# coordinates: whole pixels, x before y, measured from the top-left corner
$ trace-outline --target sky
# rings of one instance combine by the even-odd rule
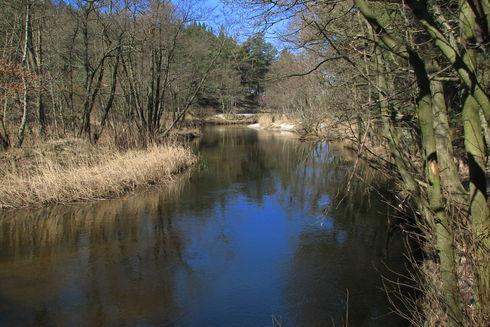
[[[259,31],[263,31],[263,28],[257,24],[257,20],[253,18],[253,14],[236,5],[224,4],[224,0],[196,0],[197,7],[196,10],[199,21],[203,22],[212,27],[215,32],[219,31],[220,26],[224,26],[227,34],[233,37],[239,42],[244,42],[250,36]],[[280,51],[284,46],[277,37],[277,29],[284,29],[286,25],[284,21],[283,23],[273,29],[265,30],[265,36],[267,41],[271,43]],[[78,0],[58,0],[67,3],[75,4]],[[187,0],[170,0],[173,2],[185,1]]]
[[[239,42],[243,42],[246,38],[255,33],[263,30],[263,27],[257,25],[257,21],[253,17],[253,13],[247,11],[241,8],[224,4],[222,0],[200,0],[203,2],[203,6],[212,10],[212,14],[208,16],[204,22],[209,25],[218,30],[221,25],[224,25],[227,33],[236,38]],[[277,36],[277,29],[285,29],[286,21],[273,29],[265,30],[265,36],[268,42],[272,43],[276,48],[280,49],[284,47],[284,46]]]

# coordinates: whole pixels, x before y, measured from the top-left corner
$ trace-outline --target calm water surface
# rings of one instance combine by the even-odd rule
[[[341,203],[339,191],[348,182],[351,166],[327,145],[304,144],[289,136],[236,127],[208,128],[195,146],[202,158],[201,166],[166,191],[156,189],[121,199],[81,205],[56,206],[33,211],[17,211],[0,214],[0,326],[275,326],[341,326],[346,316],[347,301],[349,326],[406,326],[391,311],[381,287],[380,271],[385,263],[396,267],[402,265],[400,250],[395,246],[386,251],[386,206],[373,196],[366,195],[362,186],[353,187]]]

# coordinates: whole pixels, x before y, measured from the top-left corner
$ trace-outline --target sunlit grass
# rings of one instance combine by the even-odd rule
[[[100,152],[82,156],[75,153],[69,156],[60,157],[40,155],[35,158],[35,164],[18,164],[14,162],[3,165],[3,170],[0,179],[0,208],[15,208],[55,203],[64,203],[112,198],[125,194],[140,186],[164,183],[172,180],[174,175],[186,169],[196,161],[196,156],[187,148],[175,145],[153,146],[143,150],[131,150],[124,152],[114,151]]]

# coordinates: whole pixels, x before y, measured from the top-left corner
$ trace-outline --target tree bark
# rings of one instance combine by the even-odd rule
[[[22,75],[22,84],[23,88],[22,99],[22,116],[20,125],[18,130],[17,137],[17,147],[21,147],[23,143],[24,139],[25,130],[27,125],[28,103],[28,82],[24,72]],[[24,40],[23,49],[22,66],[28,69],[29,68],[28,57],[30,37],[31,15],[31,5],[30,1],[26,1],[26,6]]]
[[[464,206],[466,197],[466,193],[463,187],[454,158],[453,148],[447,108],[445,99],[443,82],[432,79],[430,83],[431,91],[434,122],[434,130],[439,166],[440,164],[441,179],[443,186],[457,205]],[[437,63],[432,63],[433,69],[438,68]]]
[[[470,174],[469,199],[469,206],[473,232],[473,236],[476,241],[477,249],[477,276],[478,284],[475,297],[482,309],[488,313],[489,308],[488,297],[490,294],[489,287],[490,273],[488,248],[490,248],[489,235],[490,228],[489,211],[487,203],[487,188],[485,172],[486,152],[482,134],[478,102],[470,95],[468,95],[464,104],[463,111],[463,118],[465,142],[465,148],[467,153],[468,165]]]

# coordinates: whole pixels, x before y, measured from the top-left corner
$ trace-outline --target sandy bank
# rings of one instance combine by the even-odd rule
[[[302,134],[302,126],[300,121],[290,116],[286,115],[275,114],[267,113],[262,113],[258,115],[258,119],[257,123],[249,124],[248,127],[258,130],[263,130],[279,132],[284,133],[292,133],[298,135]]]
[[[268,125],[265,126],[259,123],[251,124],[247,127],[259,130],[284,131],[285,132],[294,132],[298,130],[300,125],[296,124],[290,123],[283,122],[285,123],[272,123]]]
[[[257,114],[217,114],[205,118],[203,121],[203,124],[216,125],[243,125],[256,123],[258,120]]]

